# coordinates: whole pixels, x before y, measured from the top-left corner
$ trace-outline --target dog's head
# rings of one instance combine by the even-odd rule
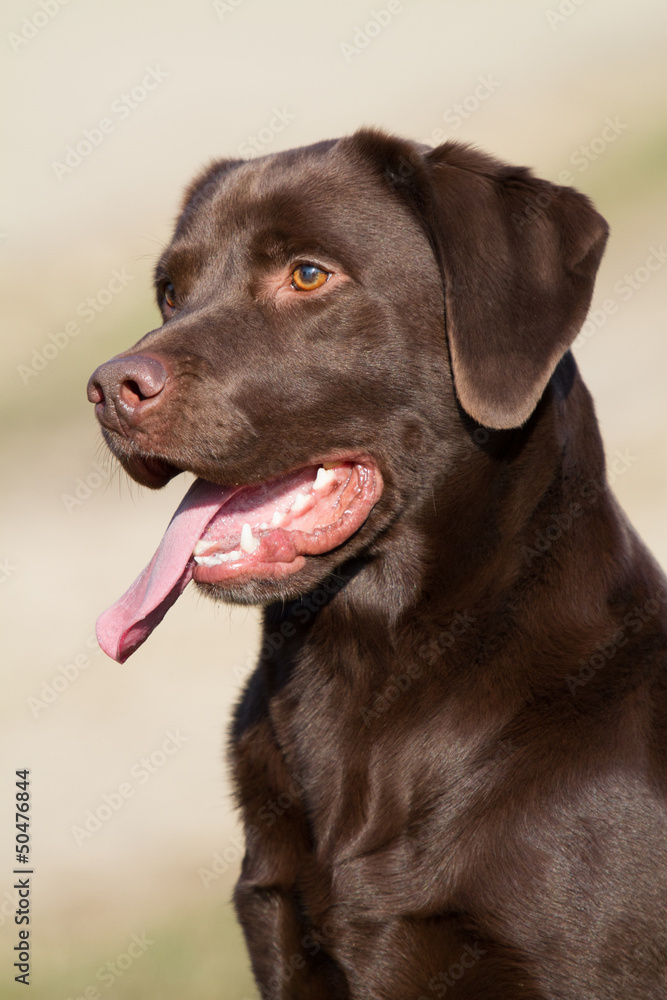
[[[379,553],[392,524],[430,499],[433,481],[469,443],[470,424],[503,430],[521,427],[533,413],[557,365],[584,321],[607,234],[606,224],[582,194],[540,180],[455,142],[432,150],[365,129],[351,137],[256,159],[213,163],[188,189],[172,241],[156,267],[156,290],[163,323],[129,350],[96,369],[88,390],[109,447],[134,479],[157,489],[182,470],[198,476],[171,524],[153,561],[120,602],[102,617],[98,631],[105,650],[123,660],[142,642],[191,578],[216,594],[237,601],[266,602],[308,591],[343,561],[362,552]]]

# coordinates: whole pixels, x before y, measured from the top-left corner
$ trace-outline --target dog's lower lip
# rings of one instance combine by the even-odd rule
[[[136,455],[122,460],[123,465],[130,476],[143,485],[154,488],[160,488],[181,472],[182,470],[163,459],[147,456]]]

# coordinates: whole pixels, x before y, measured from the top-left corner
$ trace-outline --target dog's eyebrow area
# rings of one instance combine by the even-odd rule
[[[268,228],[253,233],[248,250],[250,259],[261,266],[287,265],[306,260],[329,267],[341,265],[336,261],[326,241],[319,237],[309,237],[305,235],[299,235]]]
[[[260,218],[258,227],[250,233],[244,246],[232,246],[229,251],[234,256],[239,280],[248,279],[253,293],[260,299],[270,297],[312,299],[329,294],[343,282],[357,279],[358,268],[338,232],[327,232],[326,227],[310,225],[299,219],[293,227],[286,224],[279,227],[263,225]],[[323,283],[304,292],[294,279],[295,271],[303,267],[318,269],[328,276]],[[259,216],[263,215],[262,205],[259,203],[251,208]]]
[[[166,281],[178,281],[180,286],[188,285],[195,280],[202,270],[202,257],[200,247],[186,243],[168,249],[157,262],[154,272],[154,284],[157,289]]]
[[[327,219],[310,220],[302,208],[288,203],[284,205],[280,224],[266,224],[265,219],[272,218],[270,206],[263,199],[250,208],[258,223],[249,238],[247,253],[250,261],[260,267],[273,267],[308,262],[329,270],[344,271],[354,278],[358,269],[353,245],[349,244],[342,227],[338,224],[327,225]]]

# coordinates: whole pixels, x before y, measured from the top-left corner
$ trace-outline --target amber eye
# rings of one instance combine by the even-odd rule
[[[176,299],[176,295],[174,285],[170,282],[164,286],[163,294],[165,304],[170,308],[175,308]]]
[[[330,273],[319,268],[313,265],[299,265],[292,273],[292,288],[302,291],[308,291],[316,289],[322,286],[330,277]]]

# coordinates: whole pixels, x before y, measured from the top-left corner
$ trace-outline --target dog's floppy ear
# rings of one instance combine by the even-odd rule
[[[609,231],[606,223],[583,194],[534,178],[526,168],[507,166],[466,145],[450,142],[433,149],[364,129],[352,138],[395,190],[407,200],[423,224],[440,265],[444,282],[446,327],[455,386],[462,408],[479,423],[496,430],[521,426],[533,412],[555,368],[582,326],[591,300],[595,277]]]
[[[480,424],[499,429],[520,426],[533,412],[558,362],[574,340],[585,319],[593,293],[594,281],[608,235],[608,226],[585,196],[570,188],[553,185],[533,177],[527,169],[507,167],[477,151],[451,142],[429,152],[425,158],[430,168],[430,218],[426,219],[437,251],[444,278],[447,332],[456,390],[463,408]]]

